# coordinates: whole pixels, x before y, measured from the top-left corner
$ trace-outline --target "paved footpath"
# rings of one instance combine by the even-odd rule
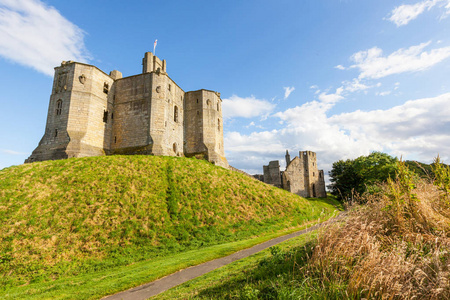
[[[163,292],[171,288],[179,285],[204,274],[233,262],[249,256],[287,240],[315,230],[322,226],[326,223],[335,221],[343,216],[345,213],[341,213],[340,215],[323,223],[318,224],[303,230],[292,233],[284,236],[278,237],[244,250],[239,251],[228,256],[220,258],[181,270],[152,282],[112,295],[101,298],[104,300],[144,300]]]

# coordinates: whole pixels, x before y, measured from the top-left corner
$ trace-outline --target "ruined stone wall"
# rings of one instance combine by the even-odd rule
[[[291,192],[303,197],[309,197],[308,191],[305,187],[304,172],[304,166],[303,162],[299,157],[295,157],[290,163],[287,167],[283,174],[282,178],[283,188]]]
[[[277,187],[282,188],[282,184],[281,177],[279,161],[270,161],[268,166],[263,166],[264,178],[264,182],[273,185]]]
[[[315,152],[307,151],[300,151],[299,154],[300,159],[303,160],[304,167],[305,173],[304,179],[305,185],[305,189],[308,193],[308,197],[326,197],[324,180],[322,175],[322,179],[318,178],[321,176],[317,166],[317,158]]]
[[[327,197],[326,190],[324,175],[324,171],[323,170],[319,170],[319,174],[317,182],[317,196],[320,197]]]

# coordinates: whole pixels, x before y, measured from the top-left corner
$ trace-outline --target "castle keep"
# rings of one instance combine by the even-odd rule
[[[229,167],[224,154],[222,111],[220,93],[208,90],[203,90],[184,92],[166,73],[167,64],[148,51],[143,58],[143,73],[123,78],[121,72],[114,70],[109,75],[94,66],[71,61],[62,63],[55,71],[52,93],[50,99],[45,133],[38,146],[25,162],[117,154],[140,154],[197,157],[205,158],[218,166]]]
[[[326,197],[324,174],[323,170],[318,170],[317,163],[316,153],[309,151],[300,151],[298,156],[291,160],[288,150],[286,152],[286,168],[284,172],[280,171],[280,166],[279,161],[271,161],[267,166],[263,166],[264,175],[254,175],[254,177],[264,182],[275,186],[304,197]]]

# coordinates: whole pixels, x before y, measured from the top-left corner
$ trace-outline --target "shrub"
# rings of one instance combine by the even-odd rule
[[[441,166],[437,157],[435,169],[436,178],[433,183],[419,178],[402,162],[397,163],[397,173],[395,178],[380,186],[382,191],[372,195],[366,194],[363,200],[368,205],[352,207],[345,222],[331,225],[322,231],[309,263],[303,272],[318,279],[322,285],[330,288],[337,285],[346,285],[349,298],[388,299],[450,299],[450,212],[447,200],[448,191],[447,186],[450,178],[448,169]]]

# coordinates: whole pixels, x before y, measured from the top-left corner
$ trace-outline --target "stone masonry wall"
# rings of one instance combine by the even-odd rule
[[[291,192],[303,197],[309,197],[308,191],[305,188],[304,174],[303,161],[299,157],[295,157],[290,163],[287,167],[283,174],[282,181],[283,179],[283,188]]]
[[[151,99],[151,74],[142,74],[120,79],[115,82],[114,106],[112,112],[112,124],[111,147],[112,153],[121,153],[131,151],[131,152],[141,150],[142,154],[146,154],[146,149],[149,153],[151,151],[145,147],[152,143],[149,140],[150,114],[151,107],[150,103]]]
[[[203,156],[217,165],[227,167],[228,165],[224,154],[223,137],[222,101],[219,93],[207,90],[199,90],[185,93],[185,130],[184,134],[185,148],[185,156]]]
[[[218,166],[229,167],[224,154],[223,134],[222,101],[218,92],[202,90],[185,93],[166,73],[166,63],[148,51],[143,58],[143,74],[123,78],[121,73],[115,69],[108,75],[94,66],[81,63],[63,62],[61,66],[56,68],[52,93],[50,100],[45,133],[38,146],[26,162],[53,159],[111,154],[145,154],[179,156],[202,156]]]
[[[110,136],[111,128],[110,124],[104,121],[105,112],[112,106],[112,101],[109,96],[114,80],[106,74],[92,66],[78,63],[74,63],[74,70],[73,77],[68,81],[72,82],[72,90],[70,102],[70,110],[67,131],[71,140],[68,146],[67,150],[69,157],[78,157],[100,155],[104,155],[105,137]]]
[[[277,187],[282,188],[280,169],[279,161],[270,161],[268,166],[263,166],[264,176],[264,182],[273,185]]]

